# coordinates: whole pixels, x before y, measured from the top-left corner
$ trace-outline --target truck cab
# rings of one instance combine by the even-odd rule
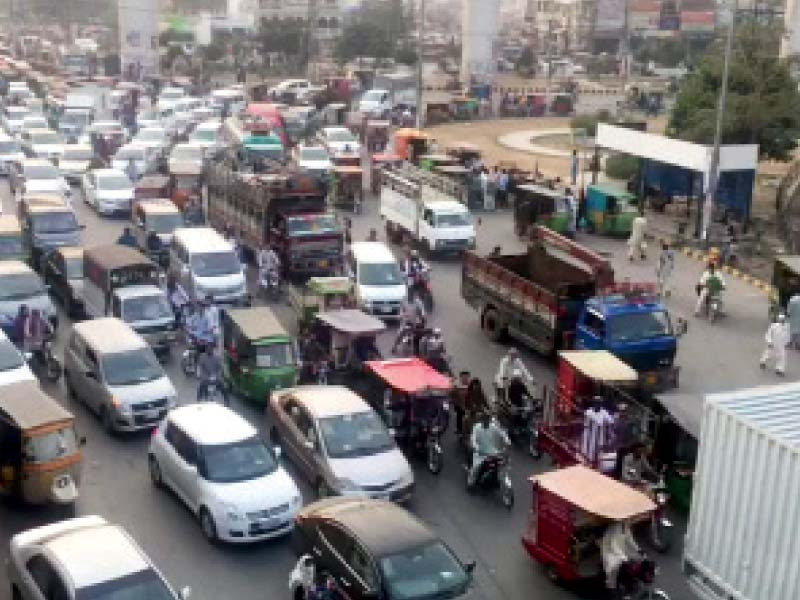
[[[418,239],[425,244],[431,253],[439,252],[443,253],[451,251],[458,252],[475,247],[475,239],[476,233],[469,209],[462,203],[452,200],[433,200],[424,203],[422,213],[418,223]]]
[[[602,295],[587,300],[580,313],[576,330],[575,345],[576,349],[607,350],[631,366],[639,373],[641,381],[646,387],[654,389],[667,389],[677,386],[677,368],[674,364],[677,348],[677,340],[682,330],[674,325],[667,309],[653,293],[604,291]]]

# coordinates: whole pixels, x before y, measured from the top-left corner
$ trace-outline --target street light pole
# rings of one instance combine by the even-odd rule
[[[710,166],[708,176],[708,183],[704,205],[702,211],[698,209],[698,229],[697,234],[703,241],[707,240],[709,225],[713,210],[714,201],[718,187],[721,137],[728,92],[728,79],[737,10],[738,6],[737,0],[733,0],[730,15],[730,20],[725,45],[723,67],[719,98],[717,107],[714,139]]]
[[[417,38],[417,66],[416,121],[416,125],[418,129],[422,129],[424,125],[424,121],[423,114],[424,110],[423,103],[423,59],[424,33],[425,27],[424,23],[425,19],[425,0],[419,0]]]

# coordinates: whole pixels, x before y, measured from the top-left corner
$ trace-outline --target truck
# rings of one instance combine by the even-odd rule
[[[149,343],[157,356],[165,360],[169,355],[171,345],[177,337],[177,327],[174,313],[164,291],[160,286],[161,281],[158,268],[153,262],[136,249],[116,244],[88,248],[84,252],[84,269],[83,302],[86,314],[90,318],[110,316],[116,317],[127,323]]]
[[[525,253],[504,255],[499,252],[483,257],[468,251],[462,269],[461,294],[467,303],[479,312],[481,327],[491,340],[499,341],[507,335],[517,339],[544,355],[554,355],[558,350],[576,348],[608,350],[638,371],[642,382],[649,392],[677,387],[677,368],[674,364],[678,335],[682,332],[683,322],[679,328],[674,327],[667,309],[652,293],[652,287],[629,284],[614,285],[614,272],[608,260],[588,249],[542,226],[533,228],[531,243]]]
[[[409,240],[421,246],[430,253],[461,252],[475,247],[476,232],[469,209],[457,196],[451,194],[448,189],[432,184],[431,178],[437,176],[411,165],[397,168],[386,167],[381,175],[380,214],[386,225],[387,236],[391,241]]]
[[[335,215],[327,209],[325,192],[319,180],[303,173],[289,169],[266,173],[245,173],[234,169],[234,165],[223,161],[209,165],[207,172],[208,217],[212,226],[221,231],[232,229],[239,238],[245,252],[254,258],[259,250],[266,245],[272,246],[280,258],[285,279],[303,280],[311,276],[332,276],[342,273],[344,232]]]
[[[797,491],[800,487],[800,439],[798,435],[800,408],[800,383],[795,382],[705,395],[691,507],[681,566],[690,588],[701,600],[786,600],[800,597],[800,571],[796,568],[795,559],[800,553],[800,505],[797,501]]]

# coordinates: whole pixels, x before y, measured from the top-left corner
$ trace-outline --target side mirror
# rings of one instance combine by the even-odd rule
[[[191,597],[192,591],[191,587],[187,586],[185,586],[180,590],[179,595],[179,599],[182,600],[187,600]]]

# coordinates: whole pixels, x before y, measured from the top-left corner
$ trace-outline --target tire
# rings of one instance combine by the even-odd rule
[[[73,401],[77,401],[78,398],[67,371],[64,371],[64,381],[67,394],[68,398]]]
[[[650,542],[653,548],[660,554],[667,554],[672,547],[674,533],[672,527],[665,528],[656,523],[650,523]]]
[[[54,382],[60,378],[62,374],[62,369],[60,363],[54,356],[50,355],[45,360],[45,364],[46,376],[49,381]]]
[[[163,488],[163,481],[161,471],[157,461],[154,456],[150,455],[148,458],[148,468],[151,481],[154,487],[159,488]]]
[[[11,589],[11,594],[12,600],[23,600],[20,592],[16,586],[12,586]]]
[[[280,435],[276,427],[272,427],[270,430],[270,440],[273,446],[281,446],[281,442]]]
[[[504,337],[504,328],[500,320],[499,313],[493,309],[488,309],[483,316],[483,328],[488,338],[494,342],[501,342]]]
[[[318,499],[323,499],[328,497],[331,495],[330,490],[327,485],[324,479],[320,479],[317,481],[316,490]]]
[[[208,542],[213,544],[218,541],[217,529],[212,516],[208,510],[203,506],[200,510],[199,517],[201,529]]]
[[[513,508],[515,499],[514,494],[513,486],[509,484],[507,485],[503,482],[501,485],[500,493],[502,505],[509,511]]]

